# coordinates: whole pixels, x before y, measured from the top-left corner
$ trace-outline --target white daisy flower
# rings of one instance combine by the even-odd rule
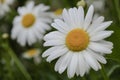
[[[113,43],[105,40],[104,39],[110,36],[113,32],[114,31],[105,30],[112,22],[113,21],[102,22],[104,21],[104,17],[102,16],[93,21],[93,19],[94,7],[91,5],[88,10],[87,14],[86,15],[84,19],[84,12],[83,7],[75,8],[71,8],[67,11],[68,10],[64,9],[62,14],[63,18],[63,20],[61,19],[55,19],[55,22],[51,25],[58,31],[54,31],[47,34],[44,38],[45,41],[44,46],[53,46],[47,50],[43,53],[42,57],[47,57],[47,61],[50,62],[53,60],[54,60],[59,57],[59,58],[55,65],[55,71],[57,71],[61,74],[62,73],[67,69],[67,73],[69,78],[73,77],[76,73],[77,77],[78,75],[82,76],[89,71],[90,68],[94,69],[96,71],[100,69],[101,69],[101,67],[100,63],[106,64],[106,60],[103,56],[103,54],[108,54],[112,53],[111,49],[113,48]]]
[[[5,13],[10,11],[10,7],[9,7],[12,3],[13,5],[14,0],[0,0],[0,17],[1,17],[5,15]]]
[[[48,14],[46,11],[50,8],[47,6],[45,6],[42,4],[35,6],[34,7],[34,3],[35,2],[31,1],[24,7],[19,7],[18,10],[19,16],[16,16],[13,22],[13,27],[11,35],[12,39],[17,39],[17,42],[21,44],[23,46],[25,46],[26,43],[28,43],[28,45],[32,45],[34,43],[38,40],[41,40],[42,39],[45,32],[50,29],[50,26],[46,23],[50,23],[51,21],[51,19],[47,16]]]
[[[23,53],[22,57],[23,55],[23,58],[30,59],[32,59],[33,58],[35,63],[40,63],[41,59],[39,55],[40,55],[41,51],[38,49],[31,49]]]

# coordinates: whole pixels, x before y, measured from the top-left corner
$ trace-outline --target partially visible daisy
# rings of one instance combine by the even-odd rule
[[[53,19],[60,18],[62,17],[62,13],[63,9],[58,9],[53,12],[51,12],[51,16]]]
[[[14,0],[0,0],[0,18],[5,15],[5,13],[10,11],[10,5],[13,4]]]
[[[36,6],[34,6],[34,2],[32,1],[30,1],[30,3],[29,1],[25,7],[19,7],[18,10],[19,16],[16,16],[13,22],[13,26],[11,35],[12,39],[17,39],[17,42],[21,44],[23,46],[27,45],[25,44],[31,45],[37,41],[38,40],[42,40],[43,36],[47,29],[48,31],[50,28],[51,27],[47,24],[51,22],[51,20],[48,16],[48,12],[46,12],[49,8],[49,7],[42,4],[40,4]]]
[[[42,57],[47,57],[47,61],[50,62],[53,60],[56,60],[54,59],[59,58],[55,65],[55,71],[57,71],[61,74],[62,73],[67,69],[67,73],[69,78],[73,77],[76,73],[77,76],[84,76],[85,73],[89,72],[90,68],[95,69],[93,70],[97,71],[102,68],[101,67],[100,63],[104,64],[106,63],[106,59],[103,56],[103,55],[112,53],[113,43],[105,40],[104,39],[110,36],[113,32],[114,31],[104,30],[113,22],[111,21],[102,22],[104,21],[104,17],[102,16],[99,17],[95,20],[93,20],[94,7],[91,5],[89,8],[87,13],[85,17],[84,16],[84,12],[83,7],[75,8],[71,8],[68,10],[64,9],[62,15],[63,19],[55,19],[55,22],[51,25],[57,30],[52,32],[51,32],[46,35],[45,35],[44,39],[45,41],[44,46],[53,46],[47,50],[43,53]]]
[[[35,63],[40,63],[41,59],[40,56],[41,51],[38,49],[31,49],[27,51],[22,54],[23,58],[30,59],[32,59],[33,58]]]

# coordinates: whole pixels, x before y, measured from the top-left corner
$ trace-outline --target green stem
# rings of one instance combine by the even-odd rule
[[[120,11],[119,4],[119,0],[113,0],[115,5],[116,10],[118,17],[120,23]]]
[[[102,66],[101,73],[104,79],[105,80],[109,80],[109,78],[106,73],[105,70],[104,65],[100,65]]]
[[[31,76],[29,74],[26,70],[22,63],[21,63],[17,57],[11,49],[8,44],[9,43],[5,44],[4,45],[4,46],[7,50],[9,55],[10,55],[13,60],[14,58],[14,61],[16,65],[24,76],[25,76],[26,80],[32,80]]]

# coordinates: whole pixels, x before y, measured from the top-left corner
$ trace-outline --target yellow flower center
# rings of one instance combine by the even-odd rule
[[[56,15],[61,15],[63,10],[64,9],[58,9],[53,13]]]
[[[35,20],[35,16],[33,14],[29,13],[29,14],[24,15],[22,20],[22,24],[25,28],[29,28],[30,27],[34,24]]]
[[[33,56],[37,54],[37,50],[36,49],[32,49],[28,51],[27,50],[27,54],[30,56]]]
[[[6,1],[4,0],[0,0],[0,3],[4,3]]]
[[[78,29],[75,29],[69,32],[66,37],[66,44],[69,49],[73,51],[81,51],[85,49],[86,49],[87,45],[88,47],[89,41],[89,37],[87,33],[88,32],[83,31],[85,30],[80,29],[76,28]]]

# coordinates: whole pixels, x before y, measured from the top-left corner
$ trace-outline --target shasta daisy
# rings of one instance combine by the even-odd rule
[[[38,40],[42,40],[43,36],[47,29],[48,31],[50,28],[51,27],[47,24],[51,22],[51,20],[47,15],[49,14],[46,12],[49,8],[49,7],[42,4],[40,4],[36,6],[35,6],[33,1],[30,1],[30,3],[29,1],[25,7],[19,7],[18,10],[19,16],[16,16],[13,22],[13,27],[11,33],[12,40],[13,39],[17,39],[17,42],[21,44],[23,46],[27,45],[25,44],[31,45],[37,41]]]
[[[52,46],[42,54],[42,57],[47,57],[47,61],[50,62],[53,60],[56,60],[54,59],[59,58],[55,65],[55,71],[57,71],[61,74],[62,73],[67,69],[67,73],[69,78],[73,77],[76,73],[77,77],[78,75],[82,76],[90,70],[90,68],[94,69],[96,71],[100,69],[101,69],[101,67],[100,63],[106,64],[106,60],[103,56],[103,54],[108,54],[112,53],[112,50],[113,46],[112,42],[104,40],[106,38],[110,36],[110,35],[114,32],[109,30],[105,30],[112,22],[113,21],[108,21],[104,22],[104,17],[102,16],[99,17],[95,20],[93,20],[94,8],[92,5],[89,8],[87,13],[85,17],[84,16],[84,12],[83,7],[75,8],[71,8],[68,10],[64,9],[62,14],[62,18],[64,19],[55,19],[53,24],[51,25],[57,30],[52,32],[51,32],[46,35],[45,35],[44,39],[45,41],[44,46]]]

